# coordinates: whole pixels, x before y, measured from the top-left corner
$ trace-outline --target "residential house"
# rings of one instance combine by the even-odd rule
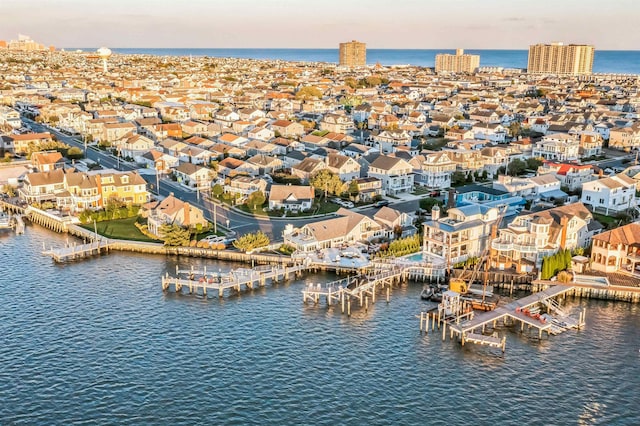
[[[629,151],[631,150],[640,148],[640,122],[637,122],[623,127],[611,128],[609,132],[609,147],[612,148]]]
[[[310,186],[286,185],[272,185],[269,194],[268,203],[269,201],[269,209],[272,210],[284,209],[286,211],[298,212],[308,210],[312,208],[315,196],[314,189]]]
[[[359,178],[355,179],[358,190],[357,194],[352,197],[353,201],[360,203],[365,203],[374,201],[380,199],[384,194],[382,187],[382,182],[380,179],[372,177],[367,177],[363,178]]]
[[[157,150],[150,150],[135,159],[137,163],[147,168],[159,170],[161,174],[170,173],[172,169],[179,165],[179,159],[173,156]]]
[[[299,137],[305,133],[304,127],[299,123],[292,122],[288,120],[276,120],[270,124],[270,129],[276,133],[274,134],[284,137]]]
[[[379,155],[370,165],[368,171],[368,177],[374,177],[381,180],[383,189],[387,195],[396,195],[400,193],[405,193],[413,191],[414,178],[412,165],[404,160],[399,158],[383,155]]]
[[[602,228],[595,222],[591,224],[593,218],[591,213],[581,202],[534,213],[518,216],[505,229],[500,229],[498,238],[492,242],[492,248],[495,252],[493,268],[504,269],[515,268],[516,272],[521,273],[531,272],[541,267],[543,258],[552,255],[560,250],[568,249],[572,250],[578,247],[585,247],[589,245],[595,232]]]
[[[247,138],[234,134],[230,133],[226,133],[218,136],[218,141],[226,145],[237,147],[243,147],[248,142]]]
[[[256,154],[248,159],[247,162],[248,163],[258,167],[258,174],[262,175],[266,174],[270,174],[275,171],[280,170],[284,167],[283,161],[276,157],[266,155],[262,154]]]
[[[4,150],[8,152],[12,152],[16,154],[26,154],[29,150],[34,151],[39,151],[42,147],[54,142],[51,134],[47,132],[44,133],[11,134],[7,136],[3,136],[4,143],[3,146]]]
[[[336,153],[331,153],[325,157],[326,168],[335,174],[338,175],[343,182],[347,182],[360,176],[360,164],[352,158]]]
[[[311,177],[321,170],[327,168],[327,165],[325,161],[308,157],[296,164],[291,167],[291,171],[292,175],[299,177],[303,183],[307,183]]]
[[[636,207],[636,198],[637,182],[625,174],[621,173],[613,176],[583,183],[582,187],[581,202],[595,210],[608,214],[621,212]]]
[[[394,152],[394,148],[400,146],[410,146],[412,142],[412,136],[405,130],[396,129],[382,130],[379,134],[370,136],[375,144],[377,144],[381,152],[386,154]]]
[[[119,155],[126,158],[132,158],[134,159],[140,156],[154,148],[154,141],[144,136],[137,134],[135,134],[123,140],[119,145]]]
[[[581,158],[587,158],[599,156],[601,155],[603,142],[601,135],[596,132],[582,132],[579,137],[579,154]]]
[[[260,171],[259,166],[244,161],[236,158],[229,157],[224,159],[218,163],[218,174],[223,177],[233,177],[239,175],[247,175],[255,177],[259,175]]]
[[[137,131],[137,127],[133,123],[129,122],[123,123],[110,123],[104,124],[103,129],[103,133],[101,137],[101,141],[109,142],[113,142],[118,141],[127,137],[134,135]]]
[[[275,137],[275,132],[267,127],[255,127],[248,132],[248,137],[251,139],[256,139],[264,141],[269,141]]]
[[[432,258],[446,265],[450,265],[464,261],[471,257],[479,257],[487,247],[491,233],[491,227],[498,222],[499,214],[499,208],[476,205],[469,205],[448,209],[448,217],[440,217],[440,208],[436,206],[432,209],[432,220],[424,222],[423,245],[423,252],[427,257]]]
[[[178,182],[188,187],[199,191],[203,190],[208,191],[215,176],[215,172],[212,170],[202,166],[190,163],[180,163],[178,167],[175,168],[174,173]]]
[[[374,214],[373,218],[375,222],[381,225],[384,230],[386,238],[395,239],[398,236],[402,238],[413,235],[417,232],[417,228],[413,225],[414,217],[407,213],[402,212],[386,206],[381,208]],[[396,231],[400,231],[399,235]]]
[[[202,210],[192,205],[177,198],[176,198],[172,192],[169,196],[162,200],[149,203],[145,205],[141,211],[141,215],[147,219],[147,230],[152,234],[162,238],[161,227],[165,224],[174,224],[184,228],[190,229],[207,228],[208,222],[205,218]]]
[[[532,156],[538,158],[543,158],[546,160],[560,161],[560,162],[576,160],[579,158],[579,151],[580,143],[573,135],[558,133],[554,133],[543,137],[541,141],[536,142],[532,151]]]
[[[591,252],[591,269],[598,272],[611,273],[622,271],[628,274],[630,272],[637,276],[640,262],[640,224],[634,222],[612,230],[595,235],[592,239]]]
[[[342,114],[325,114],[323,118],[319,124],[319,129],[322,131],[326,131],[345,134],[352,132],[354,128],[354,123],[351,118],[346,115]]]
[[[362,241],[369,241],[381,238],[385,235],[385,231],[382,226],[367,216],[348,210],[340,208],[336,213],[339,217],[327,219],[306,224],[300,228],[287,228],[283,235],[285,244],[295,247],[297,251],[305,253],[312,252],[321,249],[333,247],[342,247],[343,245]]]
[[[45,151],[41,152],[36,152],[32,153],[31,158],[31,162],[34,167],[40,172],[48,172],[57,169],[61,169],[64,167],[65,161],[60,152],[54,151]]]
[[[440,152],[429,153],[425,155],[419,155],[412,158],[409,162],[413,166],[414,180],[415,184],[432,189],[444,189],[451,186],[451,175],[456,169],[456,164],[451,160],[450,155],[447,151],[438,151]]]
[[[236,203],[242,203],[246,201],[249,195],[257,191],[267,194],[267,183],[264,179],[256,178],[249,176],[239,175],[230,179],[228,183],[224,185],[224,192],[231,194],[236,201]]]
[[[112,197],[129,205],[141,205],[147,202],[149,198],[149,194],[146,188],[146,182],[137,172],[133,171],[122,172],[108,169],[87,172],[87,176],[95,176],[101,196],[99,206],[104,207]]]
[[[560,185],[567,188],[571,191],[575,191],[581,189],[583,184],[597,179],[592,165],[582,165],[570,163],[557,163],[546,161],[538,169],[538,174],[552,174],[560,181]]]

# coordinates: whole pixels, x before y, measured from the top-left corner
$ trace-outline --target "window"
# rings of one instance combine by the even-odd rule
[[[586,201],[591,201],[591,196],[587,195],[586,197]]]
[[[604,199],[600,198],[599,200],[599,204],[604,204]]]

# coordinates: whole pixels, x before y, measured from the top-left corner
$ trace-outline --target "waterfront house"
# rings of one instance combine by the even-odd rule
[[[581,202],[538,212],[518,216],[504,229],[499,229],[499,237],[492,244],[492,249],[496,251],[493,267],[501,269],[515,268],[516,272],[521,273],[532,272],[535,268],[540,269],[544,257],[549,256],[560,250],[587,247],[591,242],[592,236],[602,228],[597,222],[591,223],[593,219],[592,215]]]
[[[65,162],[62,154],[56,151],[44,151],[42,152],[36,152],[32,153],[31,158],[31,162],[34,167],[40,172],[46,172],[51,171],[55,169],[60,169],[64,167]]]
[[[499,217],[499,208],[477,205],[468,205],[448,209],[447,217],[440,217],[440,208],[436,206],[432,210],[432,219],[423,223],[423,251],[425,255],[443,260],[450,265],[463,261],[471,257],[480,256],[487,247],[492,226],[496,223]]]
[[[141,205],[147,202],[149,198],[149,194],[146,187],[146,182],[136,171],[127,171],[123,172],[107,169],[87,172],[87,176],[95,176],[101,198],[98,206],[105,207],[111,198],[115,199],[128,205]]]
[[[640,274],[638,270],[640,263],[640,223],[632,223],[615,229],[607,231],[593,237],[591,248],[591,269],[598,272],[611,273],[622,271],[636,275]]]
[[[285,244],[290,245],[300,252],[312,252],[321,249],[333,247],[340,247],[346,244],[351,244],[357,242],[364,242],[382,238],[386,235],[384,228],[374,220],[362,214],[341,208],[336,213],[339,217],[322,220],[306,224],[300,228],[290,229],[283,234]]]
[[[174,224],[189,229],[206,228],[208,223],[202,210],[194,206],[175,197],[172,192],[167,197],[162,200],[145,204],[141,210],[141,216],[147,219],[147,228],[150,233],[159,237],[162,237],[160,229],[164,224]]]
[[[28,203],[41,203],[45,201],[54,201],[56,192],[65,191],[64,169],[53,169],[53,170],[44,172],[29,173],[24,178],[23,186],[19,190],[19,195],[21,199]]]
[[[385,235],[388,239],[393,239],[399,236],[401,238],[413,235],[417,232],[417,228],[413,225],[414,217],[407,213],[388,207],[384,206],[375,213],[373,217],[374,221],[380,225],[384,229]],[[400,230],[399,235],[395,233]]]
[[[311,209],[315,197],[314,190],[311,186],[285,185],[272,185],[269,194],[268,203],[269,201],[269,209],[272,210],[284,209],[286,211],[299,212]]]

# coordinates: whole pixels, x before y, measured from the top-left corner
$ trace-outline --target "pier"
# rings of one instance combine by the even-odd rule
[[[351,316],[351,310],[352,300],[358,300],[359,306],[368,309],[369,301],[373,304],[376,300],[376,295],[379,289],[386,289],[386,298],[387,304],[390,300],[390,293],[392,286],[406,281],[408,274],[407,269],[399,266],[393,266],[383,269],[377,268],[367,274],[358,275],[324,284],[309,284],[306,288],[302,290],[303,298],[303,303],[312,302],[317,305],[323,297],[329,306],[335,303],[341,303],[341,312]]]
[[[201,271],[192,269],[186,270],[176,269],[176,277],[171,277],[168,273],[161,279],[162,290],[166,292],[173,286],[175,293],[182,293],[186,287],[189,294],[200,294],[205,297],[212,292],[222,299],[225,293],[229,294],[233,291],[238,293],[244,289],[249,291],[255,288],[264,287],[269,283],[273,284],[289,280],[293,277],[299,277],[309,266],[300,264],[291,267],[283,266],[262,266],[250,269],[241,268],[224,273],[220,271],[216,272],[207,271],[206,267]]]
[[[108,252],[113,243],[109,240],[105,238],[99,238],[88,243],[82,244],[71,243],[67,242],[64,247],[46,250],[43,242],[43,255],[50,256],[56,261],[60,263],[96,255]]]
[[[427,332],[442,329],[442,340],[446,339],[446,331],[449,327],[450,340],[457,336],[462,344],[471,343],[489,346],[505,350],[505,338],[499,339],[496,333],[489,336],[485,334],[486,327],[494,330],[500,321],[505,326],[519,324],[521,332],[533,329],[537,331],[538,339],[542,339],[543,332],[556,335],[566,330],[574,328],[581,329],[585,324],[585,310],[580,311],[577,319],[572,317],[562,309],[556,299],[574,290],[571,286],[557,285],[512,302],[495,310],[476,314],[461,300],[459,294],[451,291],[444,293],[442,303],[438,305],[437,312],[421,312],[420,317],[420,331]]]

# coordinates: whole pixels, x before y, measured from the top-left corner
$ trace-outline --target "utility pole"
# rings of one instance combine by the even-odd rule
[[[213,203],[213,211],[214,233],[218,234],[217,233],[217,210],[216,205],[217,204]]]

